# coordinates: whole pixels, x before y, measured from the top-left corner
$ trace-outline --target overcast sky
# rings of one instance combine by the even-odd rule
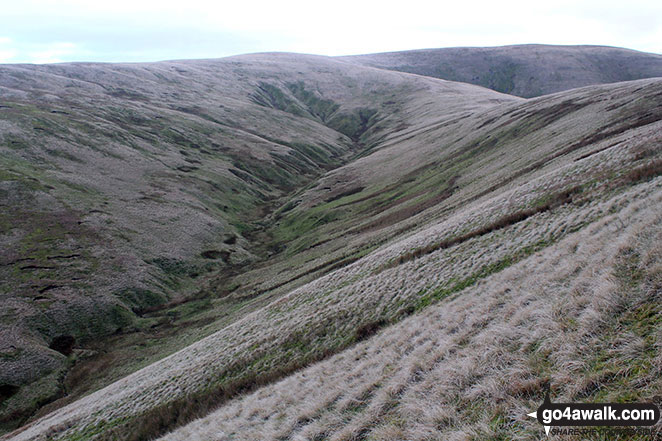
[[[82,61],[150,61],[174,59],[212,58],[252,52],[281,51],[334,55],[369,53],[412,49],[463,46],[490,46],[531,43],[560,44],[595,44],[623,47],[662,54],[662,1],[608,1],[554,0],[543,3],[529,0],[517,1],[423,1],[415,0],[370,2],[358,0],[339,0],[322,2],[290,0],[255,1],[151,0],[0,0],[0,63]]]

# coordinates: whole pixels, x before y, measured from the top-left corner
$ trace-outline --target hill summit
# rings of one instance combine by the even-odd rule
[[[505,93],[528,98],[596,84],[610,83],[662,76],[662,55],[604,46],[515,45],[499,47],[464,47],[420,50],[342,57],[346,61],[359,64],[478,85]]]

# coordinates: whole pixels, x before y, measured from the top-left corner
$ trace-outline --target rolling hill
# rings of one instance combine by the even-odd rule
[[[662,55],[646,53],[620,48],[600,46],[515,45],[498,47],[464,47],[420,50],[341,57],[340,59],[353,63],[479,85],[505,93],[528,98],[596,84],[610,83],[662,76]]]
[[[662,195],[662,78],[593,85],[526,100],[469,84],[399,72],[393,57],[389,70],[366,66],[366,58],[343,59],[292,54],[256,54],[222,59],[135,64],[0,65],[0,168],[2,313],[0,371],[2,420],[9,439],[151,439],[190,422],[167,439],[422,439],[434,432],[449,437],[505,437],[515,429],[532,438],[538,429],[520,410],[538,407],[544,379],[550,379],[558,397],[617,400],[626,391],[643,400],[660,397],[659,270],[660,199]],[[572,88],[577,77],[599,84],[619,80],[593,79],[593,64],[581,75],[567,77],[564,89]],[[429,412],[416,405],[417,400],[434,400]]]

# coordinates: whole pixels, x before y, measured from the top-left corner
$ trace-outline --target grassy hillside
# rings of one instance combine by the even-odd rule
[[[0,267],[2,311],[0,322],[0,425],[12,429],[38,408],[61,396],[67,401],[125,375],[201,338],[239,317],[247,298],[222,300],[243,284],[231,279],[280,251],[283,241],[272,242],[266,216],[320,176],[381,145],[384,139],[415,124],[419,114],[455,114],[515,100],[506,96],[466,86],[355,66],[323,57],[265,54],[216,60],[114,65],[99,64],[23,65],[0,66]]]
[[[654,79],[585,88],[529,100],[508,97],[468,85],[358,67],[328,59],[286,56],[291,64],[286,85],[256,81],[247,98],[250,108],[316,124],[344,138],[349,153],[335,167],[275,195],[244,238],[254,263],[233,275],[214,268],[204,280],[209,294],[197,310],[187,301],[188,310],[170,323],[175,327],[183,317],[198,324],[158,342],[173,350],[202,336],[206,337],[94,393],[62,407],[11,434],[9,439],[151,439],[220,407],[218,411],[169,436],[174,439],[207,439],[213,436],[242,439],[421,439],[431,436],[465,438],[534,437],[536,427],[523,416],[541,402],[541,380],[550,377],[560,396],[582,399],[651,399],[660,395],[657,318],[659,209],[662,187],[662,81]],[[224,60],[242,71],[253,65],[250,78],[270,65],[270,55]],[[315,86],[303,87],[288,79],[300,70],[306,78],[319,78]],[[252,251],[249,244],[266,240],[269,251]],[[333,116],[345,107],[355,123]],[[148,363],[164,352],[145,348]],[[349,88],[356,77],[366,83]]]
[[[467,288],[449,294],[447,298],[335,356],[252,393],[238,397],[206,416],[160,439],[166,440],[247,439],[412,440],[441,439],[540,439],[545,434],[539,423],[525,415],[538,407],[544,398],[544,380],[551,380],[555,402],[587,401],[610,402],[659,400],[661,356],[659,285],[662,256],[660,231],[662,194],[658,178],[655,190],[645,185],[604,202],[616,211],[522,261]]]
[[[534,97],[579,87],[662,76],[662,56],[658,54],[644,53],[626,49],[598,46],[515,45],[511,46],[480,48],[470,47],[433,49],[350,56],[339,59],[353,63],[479,85],[501,92],[523,97]]]

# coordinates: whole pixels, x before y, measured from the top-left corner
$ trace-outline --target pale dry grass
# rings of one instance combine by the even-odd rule
[[[375,337],[277,383],[226,404],[217,411],[166,436],[164,440],[222,440],[279,439],[384,440],[481,439],[504,436],[508,439],[538,439],[543,429],[525,414],[535,409],[542,400],[541,378],[551,379],[555,401],[571,400],[590,373],[589,365],[606,338],[610,341],[610,358],[619,359],[626,370],[634,358],[640,358],[647,343],[627,329],[613,336],[605,330],[620,312],[659,295],[659,289],[625,289],[616,276],[628,250],[635,249],[643,258],[637,267],[646,272],[648,280],[659,280],[662,257],[662,194],[659,190],[590,225],[456,296],[388,328]],[[653,370],[641,376],[652,381],[641,386],[641,395],[650,398],[660,393],[659,379]],[[659,329],[654,347],[661,347]],[[654,359],[655,369],[659,369],[659,352]]]
[[[563,335],[568,325],[561,318],[573,313],[587,338],[617,306],[607,265],[601,269],[598,260],[589,265],[589,257],[600,255],[600,246],[582,237],[596,234],[620,236],[624,227],[639,220],[632,203],[643,200],[655,210],[661,183],[659,178],[603,201],[597,200],[544,213],[514,226],[376,273],[374,272],[410,246],[415,237],[333,273],[303,287],[241,321],[165,359],[48,416],[16,435],[14,439],[41,439],[51,426],[53,438],[89,431],[107,422],[136,415],[168,399],[193,393],[236,365],[249,364],[261,354],[277,354],[267,363],[280,363],[299,353],[280,350],[295,335],[312,333],[318,336],[313,344],[323,345],[351,334],[357,322],[368,321],[392,313],[403,303],[415,301],[422,290],[443,287],[454,278],[461,278],[543,239],[554,241],[589,222],[596,222],[565,240],[563,247],[556,246],[527,260],[527,270],[505,269],[496,280],[482,282],[432,312],[420,314],[404,322],[378,338],[384,343],[374,347],[362,344],[318,366],[315,374],[299,373],[285,380],[284,390],[296,392],[304,378],[316,378],[316,387],[292,398],[277,398],[268,392],[249,396],[252,401],[265,396],[283,404],[276,413],[269,405],[261,412],[241,399],[243,412],[231,406],[239,417],[241,439],[262,438],[273,430],[295,432],[309,426],[300,421],[312,420],[326,431],[361,431],[364,426],[388,432],[406,429],[408,436],[418,436],[409,425],[397,423],[403,418],[412,418],[431,430],[432,421],[440,420],[459,434],[464,433],[458,422],[467,416],[443,409],[439,416],[418,414],[416,403],[424,399],[433,403],[440,392],[432,386],[436,384],[457,403],[494,395],[505,385],[493,374],[516,365],[520,382],[532,381],[536,372],[524,369],[526,355],[520,353],[521,347],[536,345],[535,353],[548,358],[557,368],[555,379],[562,382],[572,379],[583,367],[580,351],[565,339],[549,340],[544,335]],[[372,416],[368,425],[362,417],[348,418],[348,410],[354,407]],[[433,227],[418,236],[427,240],[448,228]],[[405,415],[391,415],[393,406],[411,402]],[[465,351],[473,340],[484,349],[479,353]],[[480,204],[467,217],[490,213]],[[365,372],[382,372],[366,385]],[[298,415],[300,403],[306,401],[307,416]],[[343,368],[336,368],[339,359],[347,361]],[[614,212],[626,214],[610,215],[607,221],[598,219]],[[289,430],[282,420],[293,421]],[[461,225],[466,217],[454,220]],[[553,296],[549,292],[568,293]],[[373,396],[381,399],[372,404]]]

